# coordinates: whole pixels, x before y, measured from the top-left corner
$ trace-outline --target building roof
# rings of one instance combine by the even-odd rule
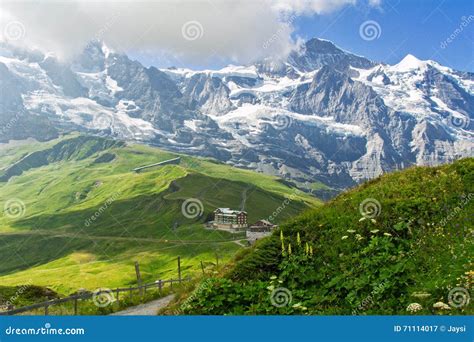
[[[158,166],[165,165],[172,163],[180,162],[181,158],[182,157],[178,157],[176,158],[175,158],[152,164],[139,167],[132,169],[132,171],[137,172],[141,171],[142,170]]]
[[[238,210],[234,210],[229,208],[218,208],[214,211],[216,211],[218,210],[224,214],[230,214],[228,215],[235,214],[243,213],[247,214],[247,212]]]
[[[267,220],[263,219],[262,220],[258,220],[256,223],[260,222],[266,225],[273,226],[274,226],[274,224]]]

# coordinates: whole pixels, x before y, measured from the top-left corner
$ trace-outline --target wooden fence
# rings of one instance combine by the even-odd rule
[[[174,284],[180,284],[185,281],[190,281],[192,277],[188,276],[187,278],[164,280],[159,280],[154,282],[132,287],[122,288],[118,288],[111,290],[103,290],[92,292],[86,292],[73,295],[63,298],[51,300],[39,303],[2,312],[0,312],[0,315],[13,315],[22,313],[37,309],[44,308],[44,314],[48,316],[49,307],[70,302],[74,302],[74,315],[77,315],[78,309],[78,300],[87,300],[100,295],[114,293],[117,301],[120,299],[120,293],[127,292],[129,293],[131,298],[133,295],[133,291],[139,291],[139,295],[143,295],[149,288],[157,288],[161,294],[166,284],[168,284],[172,290]]]

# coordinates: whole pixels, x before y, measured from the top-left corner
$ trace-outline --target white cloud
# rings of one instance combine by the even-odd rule
[[[380,6],[382,1],[380,0],[369,0],[369,5],[376,7],[379,7]]]
[[[218,56],[224,59],[241,63],[270,55],[281,55],[287,53],[295,44],[290,35],[294,29],[292,19],[296,15],[322,14],[337,10],[346,5],[354,4],[357,0],[240,0],[234,1],[228,0],[122,1],[113,0],[97,1],[88,0],[50,1],[15,1],[3,0],[0,4],[1,31],[5,40],[5,27],[13,20],[21,23],[25,31],[24,37],[14,42],[54,52],[61,57],[67,58],[80,51],[91,39],[99,38],[116,50],[135,51],[146,50],[167,51],[179,59],[188,60],[204,60]],[[368,0],[373,3],[379,0]]]

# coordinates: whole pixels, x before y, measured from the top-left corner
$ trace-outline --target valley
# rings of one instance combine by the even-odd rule
[[[181,256],[184,276],[201,273],[201,261],[208,265],[216,262],[216,254],[223,264],[243,247],[235,242],[244,239],[245,235],[205,229],[203,224],[208,221],[213,210],[218,207],[244,207],[248,212],[250,223],[269,216],[291,195],[291,202],[275,219],[278,223],[311,207],[319,206],[321,202],[312,196],[289,186],[277,178],[227,166],[213,160],[179,155],[143,145],[76,134],[71,134],[45,143],[17,142],[0,146],[0,201],[3,211],[0,220],[0,284],[7,286],[30,284],[49,287],[64,296],[81,288],[92,290],[99,287],[115,287],[135,283],[134,262],[139,261],[144,282],[176,277],[176,257]],[[201,206],[197,216],[183,215],[182,203],[191,198]],[[160,166],[136,173],[133,168],[179,157],[179,164]]]
[[[415,167],[381,176],[343,193],[324,205],[306,212],[285,223],[270,237],[260,241],[252,248],[239,251],[228,267],[218,274],[207,277],[165,311],[169,314],[177,312],[193,315],[446,315],[472,315],[474,311],[471,295],[474,279],[474,267],[472,258],[474,251],[474,224],[472,218],[474,211],[474,159],[468,158],[438,167]]]

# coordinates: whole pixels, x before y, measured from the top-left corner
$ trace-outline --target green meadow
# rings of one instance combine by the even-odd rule
[[[305,315],[396,315],[418,314],[472,315],[474,307],[470,294],[474,281],[473,255],[474,251],[474,222],[472,218],[474,211],[474,158],[466,158],[453,163],[435,167],[415,167],[383,175],[345,192],[322,206],[308,211],[283,224],[271,237],[257,242],[255,246],[240,251],[222,274],[206,278],[194,291],[182,295],[173,306],[167,309],[168,313],[179,312],[183,314],[206,315],[284,314]]]
[[[242,246],[243,235],[205,229],[204,223],[211,218],[212,211],[218,207],[244,208],[249,213],[249,222],[268,217],[288,199],[289,203],[274,220],[280,223],[297,214],[320,205],[320,201],[274,177],[236,168],[210,160],[181,155],[146,146],[75,134],[45,143],[29,141],[0,145],[0,209],[4,210],[0,218],[0,286],[17,286],[31,284],[49,288],[64,296],[81,288],[92,290],[101,287],[111,288],[136,283],[134,264],[138,260],[144,282],[177,277],[177,257],[181,255],[183,276],[201,273],[201,261],[206,265],[227,262]],[[139,173],[133,172],[134,168],[167,160],[181,156],[179,164],[150,168]],[[183,215],[182,205],[188,199],[199,200],[198,215]]]

